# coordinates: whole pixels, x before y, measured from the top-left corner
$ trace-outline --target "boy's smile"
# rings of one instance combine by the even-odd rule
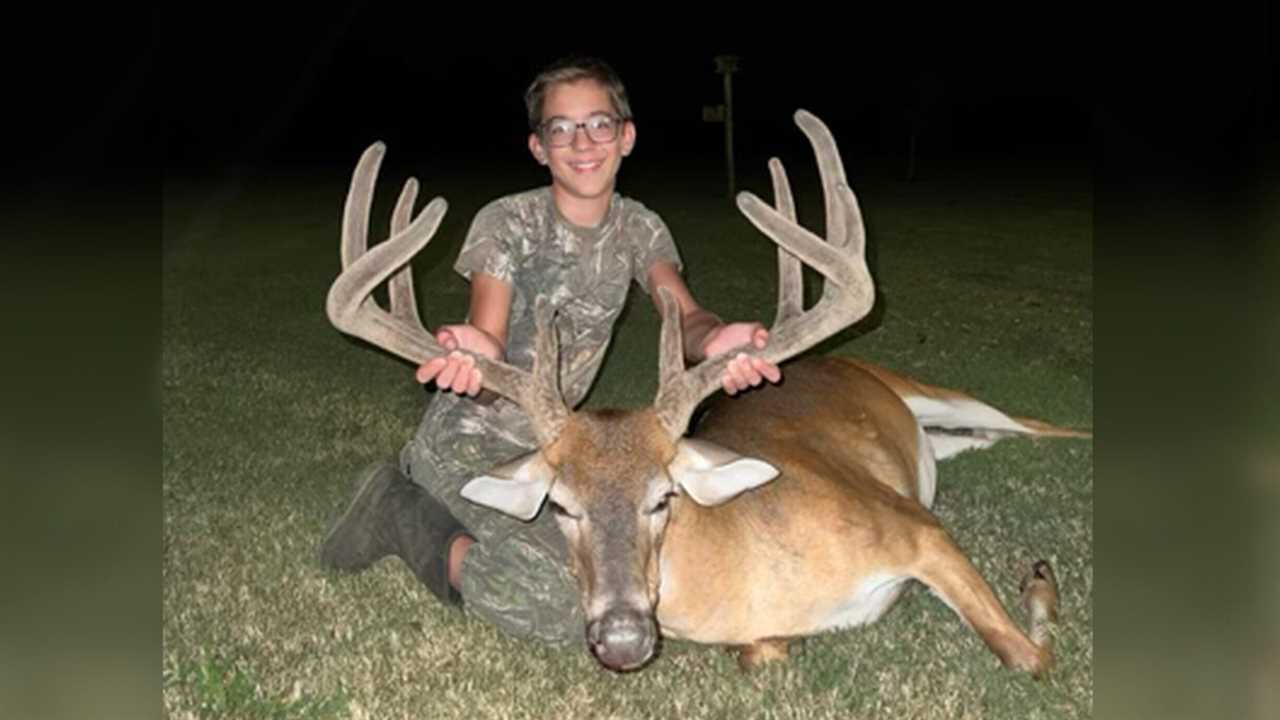
[[[583,174],[591,172],[600,169],[603,165],[603,160],[585,160],[583,161],[570,161],[569,166],[576,172]]]
[[[635,143],[635,127],[630,121],[623,120],[616,137],[611,141],[597,143],[590,138],[585,127],[576,127],[568,145],[555,147],[545,142],[538,132],[529,136],[529,147],[536,159],[549,168],[552,176],[552,192],[557,208],[566,219],[575,224],[589,227],[597,225],[607,213],[622,158],[630,152]],[[617,114],[604,87],[593,80],[583,80],[576,82],[558,84],[548,89],[543,107],[543,120],[563,118],[575,123],[585,123],[591,116],[602,114],[613,116]]]

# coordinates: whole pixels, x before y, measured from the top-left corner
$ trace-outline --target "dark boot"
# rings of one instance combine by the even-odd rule
[[[469,533],[441,503],[402,474],[394,464],[386,463],[369,469],[359,481],[355,495],[343,516],[333,525],[320,548],[320,564],[327,568],[346,571],[360,571],[387,555],[399,556],[430,591],[448,605],[461,606],[462,596],[448,583],[448,553],[454,540]]]

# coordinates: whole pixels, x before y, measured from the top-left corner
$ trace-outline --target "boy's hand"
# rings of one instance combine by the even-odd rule
[[[457,350],[465,350],[495,360],[500,360],[503,353],[502,345],[488,333],[470,325],[443,325],[436,331],[436,341],[450,354],[429,361],[420,366],[416,373],[417,381],[424,384],[434,379],[440,389],[475,398],[482,388],[482,374],[475,366],[473,358]]]
[[[735,348],[749,345],[757,349],[764,349],[768,340],[768,331],[758,322],[727,323],[709,333],[703,345],[703,354],[708,358],[725,353]],[[725,392],[730,395],[761,384],[765,379],[776,384],[781,378],[781,371],[776,365],[740,352],[727,366],[722,381]]]

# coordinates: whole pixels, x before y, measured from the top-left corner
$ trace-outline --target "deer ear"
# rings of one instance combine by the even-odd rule
[[[530,520],[537,515],[555,477],[555,470],[543,457],[540,452],[535,452],[492,470],[492,474],[479,476],[469,481],[461,490],[461,495],[471,502],[496,510],[525,521]]]
[[[780,472],[767,462],[744,456],[712,443],[695,439],[685,438],[677,441],[677,451],[675,457],[668,467],[668,471],[674,482],[681,486],[694,501],[705,506],[719,505],[747,490],[760,486],[776,477]]]

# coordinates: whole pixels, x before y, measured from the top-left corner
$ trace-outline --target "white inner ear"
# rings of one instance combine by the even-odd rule
[[[674,481],[696,502],[705,506],[719,505],[746,491],[764,484],[777,476],[780,472],[768,463],[758,459],[743,456],[710,442],[689,438],[678,440],[676,456],[668,467],[668,471]]]
[[[461,495],[467,500],[526,521],[536,516],[555,478],[555,470],[543,458],[540,452],[535,452],[492,470],[492,474],[479,476],[469,481],[461,490]]]

